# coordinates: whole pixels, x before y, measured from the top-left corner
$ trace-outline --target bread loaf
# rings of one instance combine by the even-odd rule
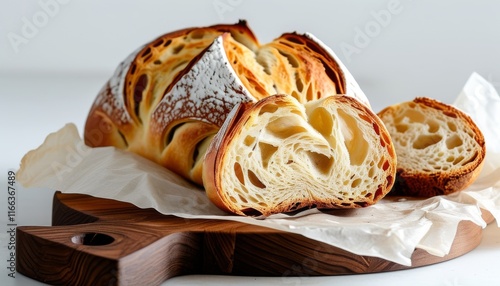
[[[242,102],[254,102],[277,93],[289,94],[302,103],[333,94],[349,94],[369,106],[368,101],[351,75],[328,48],[311,34],[286,33],[267,44],[261,45],[245,22],[241,21],[236,24],[184,29],[166,34],[139,48],[120,64],[111,78],[100,91],[89,113],[84,130],[84,139],[88,146],[113,146],[133,152],[150,159],[196,183],[202,185],[202,159],[209,144],[235,105]]]
[[[255,104],[241,103],[231,114],[208,148],[203,168],[204,185],[208,196],[220,208],[239,215],[260,215],[267,216],[274,213],[289,212],[305,208],[353,208],[364,207],[375,203],[389,192],[395,180],[396,162],[396,155],[388,133],[380,119],[367,107],[352,97],[337,95],[310,101],[303,105],[293,97],[284,95],[277,95],[262,99]]]
[[[413,100],[388,107],[378,113],[387,128],[393,140],[398,158],[397,169],[397,177],[392,194],[425,197],[445,195],[465,189],[476,179],[482,167],[485,154],[485,142],[482,133],[470,117],[454,107],[430,98],[421,97]]]

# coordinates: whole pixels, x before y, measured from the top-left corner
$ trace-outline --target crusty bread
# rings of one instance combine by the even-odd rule
[[[425,197],[440,195],[445,195],[462,190],[472,183],[477,177],[482,167],[485,154],[485,142],[482,133],[469,116],[454,107],[430,98],[421,97],[413,100],[388,107],[378,113],[388,130],[394,143],[398,158],[397,177],[392,194]]]
[[[152,160],[202,186],[202,163],[206,148],[234,106],[241,102],[255,102],[260,99],[278,93],[289,94],[304,102],[332,94],[349,94],[369,106],[368,101],[351,75],[328,48],[310,34],[286,33],[268,44],[261,45],[245,22],[241,20],[238,24],[185,29],[166,34],[139,48],[120,64],[115,73],[99,93],[89,113],[84,130],[85,143],[90,146],[114,146],[134,152]]]
[[[304,105],[291,96],[278,95],[264,98],[255,104],[242,104],[235,108],[208,148],[203,168],[203,176],[205,189],[211,201],[224,210],[241,215],[260,215],[267,216],[274,213],[288,212],[306,208],[357,208],[374,204],[389,192],[394,182],[396,167],[396,155],[388,133],[380,119],[367,107],[352,97],[336,95],[310,101]]]

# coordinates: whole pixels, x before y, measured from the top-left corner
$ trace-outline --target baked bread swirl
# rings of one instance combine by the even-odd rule
[[[387,107],[378,113],[392,137],[398,158],[396,183],[391,194],[424,197],[429,197],[439,195],[445,195],[465,189],[476,179],[480,172],[483,164],[486,150],[484,137],[480,130],[468,115],[454,107],[430,98],[420,97],[413,100]]]
[[[242,102],[255,102],[265,97],[278,93],[290,94],[303,103],[332,94],[349,94],[369,106],[368,101],[351,75],[335,56],[331,50],[310,34],[287,33],[262,46],[243,20],[236,24],[183,29],[166,34],[137,49],[119,65],[114,74],[99,93],[91,108],[85,126],[84,135],[85,143],[90,146],[113,146],[136,153],[152,160],[193,182],[202,185],[202,163],[206,148],[234,106]]]
[[[396,154],[389,135],[382,122],[370,109],[352,97],[337,95],[330,96],[308,102],[304,105],[291,96],[275,95],[263,99],[254,104],[243,103],[234,109],[208,148],[203,168],[203,175],[205,190],[210,199],[221,209],[240,215],[267,215],[314,207],[327,209],[364,207],[375,203],[390,191],[395,179],[396,163]]]

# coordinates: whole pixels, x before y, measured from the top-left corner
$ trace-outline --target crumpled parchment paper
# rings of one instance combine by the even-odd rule
[[[59,190],[65,193],[79,193],[128,202],[142,208],[152,207],[162,213],[185,218],[199,218],[233,220],[299,234],[340,248],[359,255],[375,256],[407,266],[411,266],[411,256],[415,248],[423,249],[433,255],[442,256],[448,254],[460,221],[471,221],[482,227],[487,226],[481,215],[481,209],[487,210],[500,222],[500,139],[496,130],[500,124],[500,98],[493,86],[474,72],[454,104],[472,117],[485,135],[487,147],[486,162],[478,180],[466,190],[452,195],[435,197],[423,200],[413,199],[400,200],[385,198],[375,205],[363,209],[322,212],[315,209],[307,210],[293,215],[279,214],[263,219],[230,215],[221,211],[210,202],[203,191],[163,168],[139,156],[110,147],[90,148],[84,144],[74,124],[68,124],[58,131],[49,135],[40,147],[26,154],[17,173],[18,179],[25,187],[38,187]]]

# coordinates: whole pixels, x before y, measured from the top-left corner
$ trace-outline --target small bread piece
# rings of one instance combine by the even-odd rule
[[[398,158],[397,177],[392,194],[425,197],[450,194],[464,189],[476,179],[481,170],[485,155],[485,140],[480,130],[468,115],[454,107],[430,98],[420,97],[410,101],[387,107],[378,113],[392,137]]]
[[[394,182],[396,167],[396,155],[388,133],[380,119],[366,106],[352,97],[339,95],[330,96],[308,102],[304,106],[291,96],[277,95],[262,99],[255,104],[243,103],[233,109],[225,123],[216,135],[208,148],[203,167],[203,180],[206,192],[211,201],[223,210],[240,215],[260,215],[267,216],[274,213],[289,212],[300,209],[316,207],[322,209],[349,208],[358,208],[374,204],[389,192]]]

